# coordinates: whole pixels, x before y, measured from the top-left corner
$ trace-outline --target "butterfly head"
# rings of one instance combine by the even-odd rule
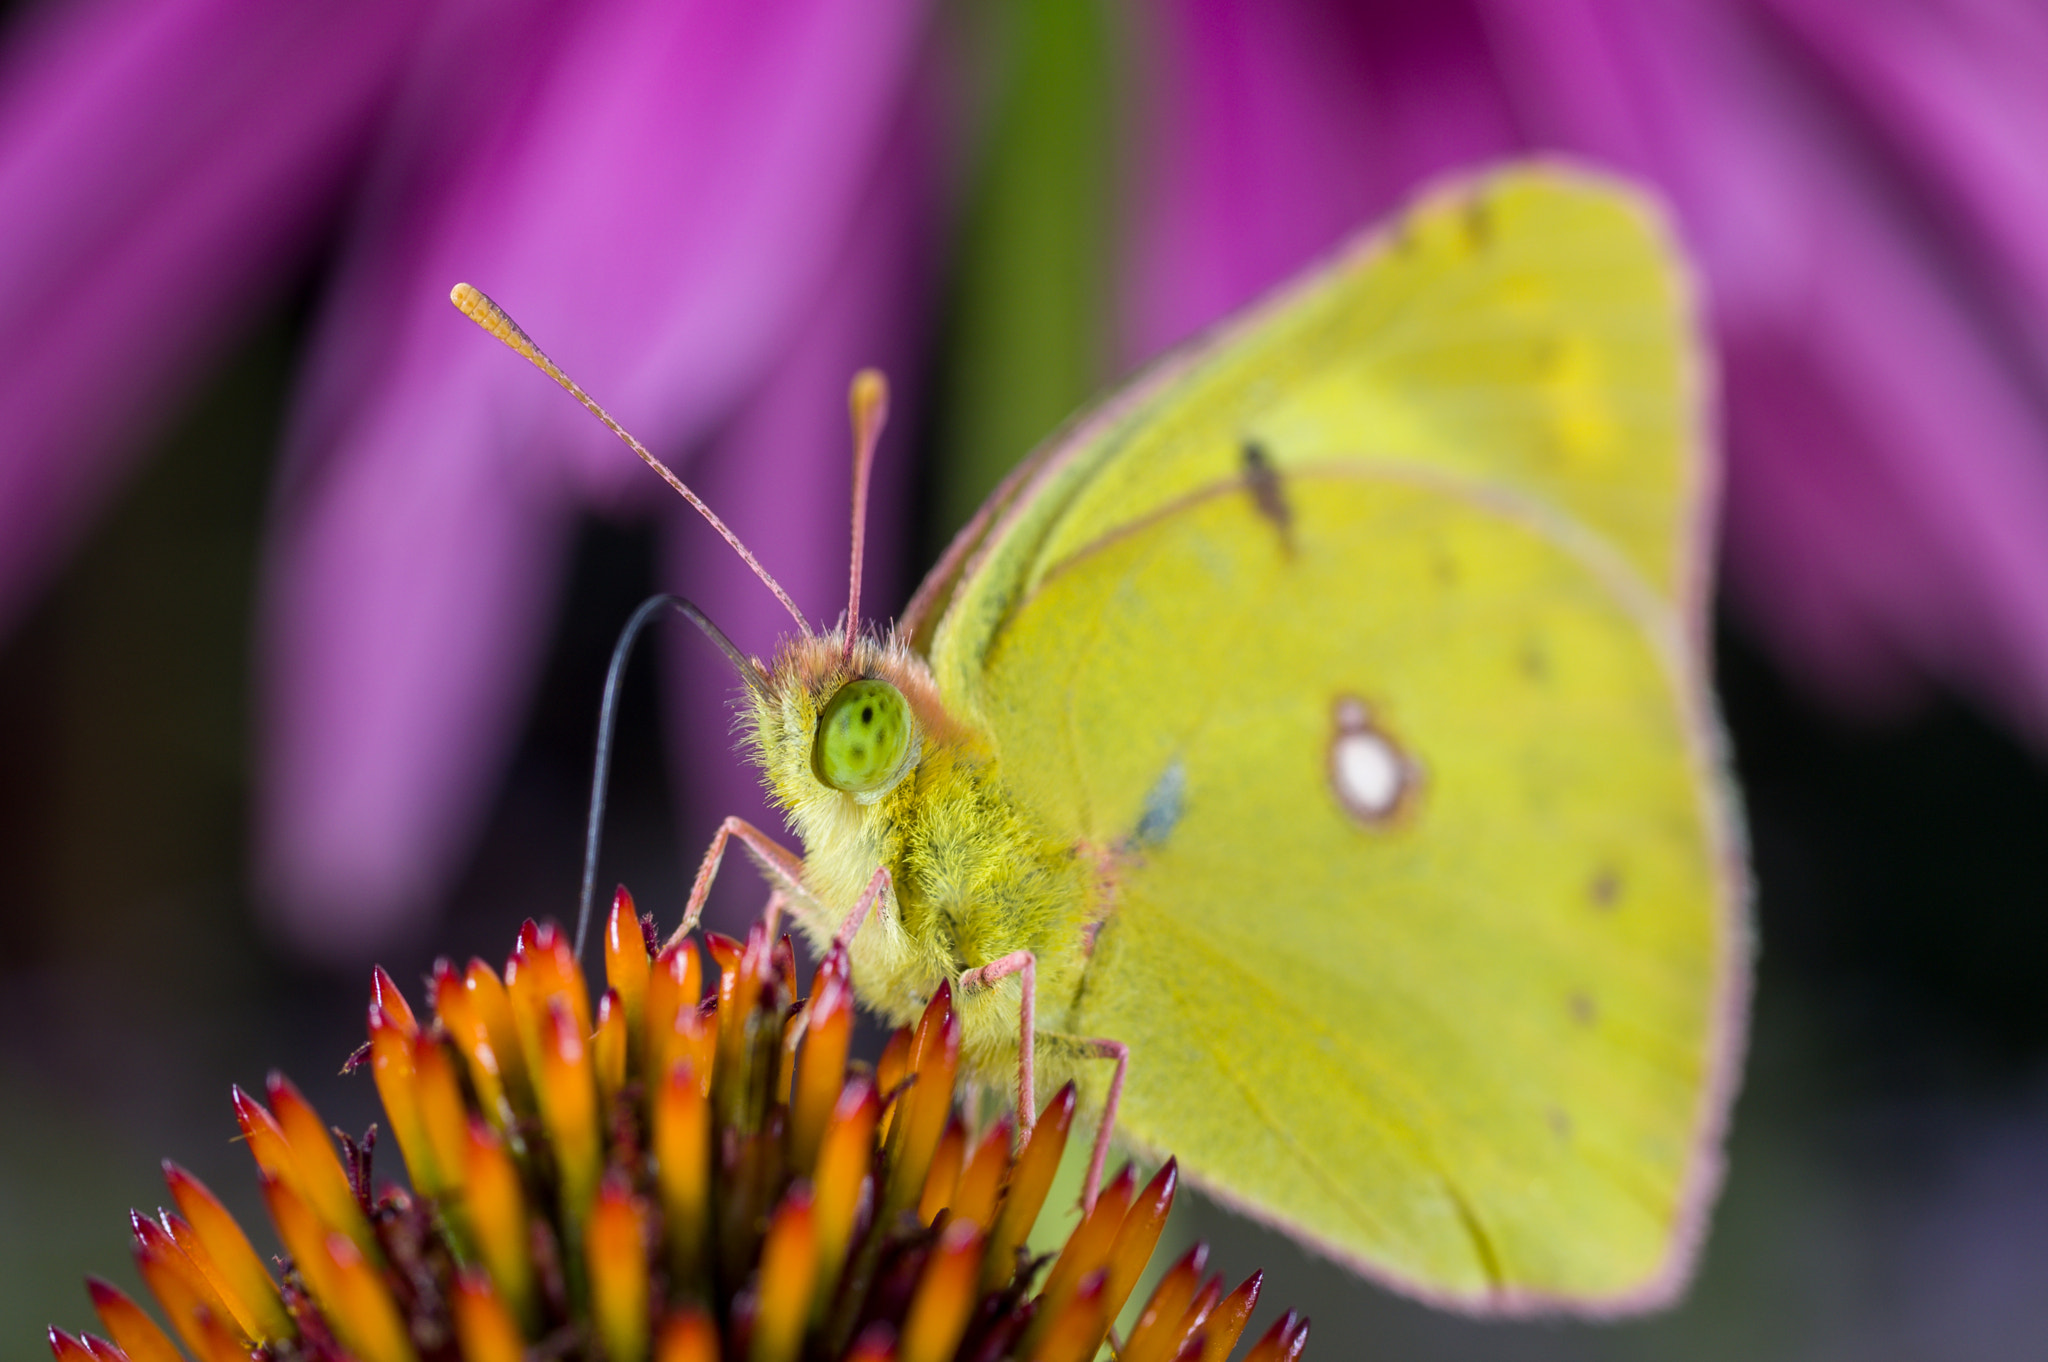
[[[784,806],[799,811],[812,801],[870,806],[884,800],[917,767],[928,734],[949,728],[927,665],[893,635],[879,640],[862,631],[860,613],[866,500],[877,443],[888,413],[888,387],[879,371],[861,370],[849,386],[849,408],[854,442],[852,528],[848,605],[840,629],[822,638],[807,631],[785,644],[771,669],[766,693],[756,697],[754,739],[772,788]]]
[[[788,638],[766,671],[766,685],[752,695],[749,716],[754,748],[777,800],[793,811],[812,804],[871,806],[884,800],[914,772],[931,741],[949,738],[957,727],[946,714],[926,663],[895,637],[856,639],[850,662],[838,633]]]
[[[847,610],[840,630],[816,635],[794,601],[710,508],[557,366],[496,303],[467,283],[450,291],[454,305],[565,388],[704,516],[790,613],[799,629],[766,670],[745,656],[693,605],[684,610],[731,658],[752,699],[749,724],[757,754],[779,803],[797,812],[817,802],[873,805],[894,791],[917,766],[927,734],[950,729],[926,664],[893,636],[878,641],[861,630],[860,599],[864,558],[865,509],[875,454],[888,411],[888,386],[878,370],[861,370],[848,388],[853,439],[852,534]]]

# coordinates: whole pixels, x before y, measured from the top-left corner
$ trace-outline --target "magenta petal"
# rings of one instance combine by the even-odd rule
[[[201,363],[230,326],[303,255],[372,128],[403,43],[417,23],[415,5],[384,0],[342,6],[273,4],[258,0],[103,0],[61,9],[12,35],[0,98],[0,432],[0,625],[16,613],[118,480],[134,426]]]
[[[421,932],[474,835],[538,671],[574,508],[555,480],[505,465],[492,434],[409,392],[405,423],[332,467],[276,524],[266,582],[263,694],[265,699],[259,878],[288,938],[304,949],[336,959],[355,959],[384,943]]]
[[[906,599],[902,570],[909,516],[908,414],[916,410],[915,339],[932,282],[929,224],[936,219],[931,156],[910,124],[896,139],[822,290],[808,302],[782,362],[720,441],[692,470],[696,488],[724,515],[820,630],[831,629],[845,610],[849,556],[850,434],[846,393],[849,379],[860,366],[880,367],[891,378],[894,421],[881,442],[870,501],[862,616],[868,629],[880,632]],[[688,625],[668,626],[664,663],[670,697],[668,743],[679,796],[684,856],[690,871],[724,816],[737,815],[782,838],[782,817],[766,807],[757,770],[736,750],[732,722],[737,683],[726,660]],[[797,627],[772,596],[696,516],[678,507],[666,536],[664,574],[668,588],[699,603],[745,652],[764,659]],[[730,857],[715,902],[753,913],[765,893],[750,867]]]
[[[1873,6],[1836,0],[1771,0],[1763,6],[1794,36],[1818,83],[1838,95],[1909,191],[1920,196],[1950,249],[1947,263],[1975,279],[1981,303],[1998,312],[2033,343],[2036,372],[2048,359],[2048,179],[2042,172],[2041,149],[2048,141],[2048,11],[2037,5],[1969,3],[1959,0]]]
[[[558,6],[482,7],[424,42],[339,286],[304,423],[331,457],[348,457],[347,425],[400,368],[430,373],[447,402],[494,426],[512,445],[562,461],[598,500],[651,495],[651,485],[601,428],[518,365],[467,366],[468,341],[448,339],[446,291],[462,279],[491,294],[646,442],[667,452],[689,445],[747,396],[832,263],[923,39],[923,5],[914,0],[855,6],[818,1],[750,6],[646,0],[596,0],[571,12]],[[448,81],[455,69],[492,71],[490,81]]]
[[[1649,120],[1638,86],[1652,76],[1638,68],[1629,41],[1630,6],[1616,6],[1612,0],[1477,0],[1476,5],[1517,125],[1533,148],[1566,150],[1644,176],[1656,167],[1657,126]],[[1652,0],[1646,11],[1663,1]]]
[[[1331,0],[1273,3],[1268,0],[1157,0],[1143,7],[1141,38],[1131,46],[1144,64],[1137,87],[1138,197],[1133,207],[1123,304],[1125,360],[1141,361],[1248,301],[1389,208],[1420,179],[1451,168],[1496,158],[1520,146],[1511,109],[1494,71],[1487,33],[1467,4],[1352,4]]]
[[[1805,179],[1816,245],[1798,308],[1727,317],[1731,456],[1728,538],[1731,587],[1784,651],[1843,699],[1868,703],[1894,697],[1918,675],[1935,676],[2002,707],[2038,740],[2048,740],[2048,441],[2035,411],[1992,346],[1916,256],[1909,235],[1811,172]]]
[[[477,332],[445,299],[458,278],[487,289],[649,445],[673,457],[731,417],[805,331],[804,307],[843,255],[847,228],[900,105],[923,31],[919,4],[760,6],[600,0],[570,13],[545,5],[465,8],[423,40],[329,313],[293,460],[278,551],[287,566],[270,612],[281,660],[273,671],[263,858],[287,919],[318,945],[369,941],[439,895],[465,855],[484,799],[514,739],[563,526],[577,504],[664,505],[661,484],[559,390]],[[449,80],[449,72],[490,71],[490,80]]]

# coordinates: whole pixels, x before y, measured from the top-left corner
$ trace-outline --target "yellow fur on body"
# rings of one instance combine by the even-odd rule
[[[799,636],[784,643],[767,672],[767,687],[751,694],[746,736],[772,795],[804,845],[804,898],[793,899],[792,912],[816,950],[826,949],[880,866],[888,867],[895,892],[867,919],[852,942],[853,980],[862,1002],[895,1026],[914,1022],[942,981],[953,984],[966,1073],[997,1091],[1014,1093],[1022,980],[1014,976],[989,989],[960,990],[961,974],[1023,949],[1037,957],[1037,1065],[1042,1090],[1073,1075],[1072,1048],[1057,1037],[1086,969],[1085,931],[1098,912],[1093,863],[1043,831],[1005,788],[991,736],[943,707],[927,663],[892,634],[886,641],[860,640],[850,667],[843,662],[844,634]],[[842,685],[868,676],[894,684],[909,704],[921,753],[906,775],[888,791],[862,797],[823,785],[813,770],[812,753],[819,712]]]

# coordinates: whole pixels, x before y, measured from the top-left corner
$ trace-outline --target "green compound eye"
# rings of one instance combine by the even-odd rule
[[[911,715],[903,695],[887,681],[872,678],[852,681],[840,688],[826,704],[818,721],[812,763],[815,774],[826,786],[857,795],[878,793],[894,785],[906,769],[913,740]]]

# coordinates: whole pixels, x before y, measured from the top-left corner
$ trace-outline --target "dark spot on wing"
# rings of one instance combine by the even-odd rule
[[[1580,1026],[1590,1027],[1597,1020],[1598,1010],[1594,999],[1590,994],[1582,990],[1575,990],[1568,996],[1567,1003],[1572,1020]]]
[[[1555,1135],[1562,1140],[1569,1140],[1572,1134],[1573,1127],[1570,1115],[1561,1108],[1553,1106],[1546,1109],[1546,1121]]]
[[[1142,848],[1161,845],[1180,820],[1185,808],[1186,772],[1184,763],[1176,757],[1167,767],[1147,794],[1139,822],[1131,837],[1132,845]]]
[[[1491,243],[1493,227],[1490,204],[1481,196],[1475,195],[1465,203],[1463,219],[1468,239],[1476,249],[1484,249]]]
[[[1619,872],[1610,866],[1604,866],[1597,870],[1589,884],[1588,891],[1590,901],[1596,909],[1609,910],[1617,906],[1624,888]]]
[[[1260,514],[1275,526],[1281,538],[1283,550],[1290,555],[1295,551],[1292,533],[1293,514],[1285,494],[1281,475],[1261,445],[1248,440],[1242,448],[1243,474],[1246,485]]]
[[[1524,640],[1518,661],[1522,674],[1532,682],[1541,683],[1547,681],[1550,675],[1550,658],[1540,639],[1532,637]]]

